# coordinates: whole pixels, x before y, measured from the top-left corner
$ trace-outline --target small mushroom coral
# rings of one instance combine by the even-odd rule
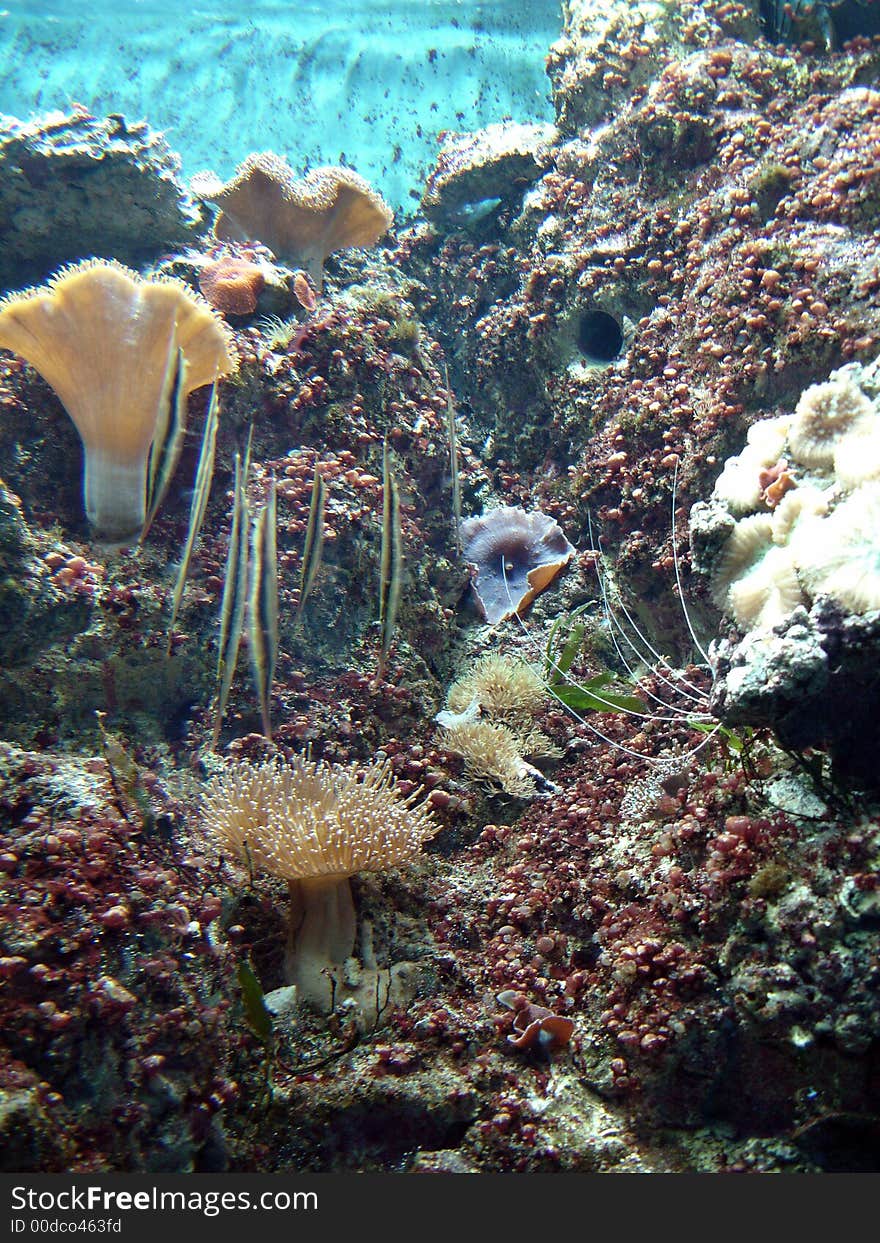
[[[386,869],[413,859],[440,827],[417,791],[406,796],[398,793],[388,761],[366,767],[333,765],[298,756],[290,765],[235,763],[209,782],[203,804],[204,822],[225,848],[243,864],[287,881],[290,897],[290,922],[285,964],[287,981],[297,986],[298,996],[323,1014],[347,998],[345,967],[355,952],[356,916],[349,880],[357,872]],[[367,995],[376,994],[375,974],[358,982]]]
[[[478,566],[473,588],[477,601],[487,621],[493,625],[524,611],[570,560],[575,550],[553,519],[539,511],[528,512],[518,507],[501,507],[462,521],[460,529],[463,552],[466,559]]]
[[[173,440],[164,434],[184,420],[187,394],[235,370],[236,362],[229,332],[205,301],[177,280],[165,277],[147,279],[114,262],[89,260],[61,271],[46,286],[11,295],[0,304],[0,346],[18,353],[38,371],[58,396],[79,431],[84,451],[84,498],[87,517],[100,538],[123,543],[143,530],[147,514],[149,457],[157,437],[156,456],[173,451]],[[163,467],[162,478],[169,479],[172,461]],[[161,497],[150,498],[153,510]]]
[[[321,289],[324,259],[338,249],[373,246],[390,228],[394,214],[364,178],[348,168],[327,165],[312,170],[300,181],[286,160],[271,152],[249,154],[230,181],[224,184],[213,172],[198,173],[191,181],[193,194],[220,207],[214,228],[215,237],[220,241],[253,240],[262,242],[278,257],[303,266]]]

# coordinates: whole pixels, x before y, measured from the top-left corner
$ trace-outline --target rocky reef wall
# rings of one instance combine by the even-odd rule
[[[0,869],[4,872],[0,1081],[3,1160],[17,1169],[542,1171],[849,1171],[878,1169],[880,817],[868,782],[877,679],[839,662],[833,720],[859,695],[859,774],[829,764],[827,735],[772,731],[779,718],[717,717],[743,623],[711,587],[731,514],[706,530],[695,520],[692,570],[688,517],[760,423],[792,416],[805,390],[849,365],[873,403],[880,325],[877,169],[880,45],[870,29],[841,44],[817,32],[769,30],[760,4],[689,0],[601,5],[571,0],[549,61],[556,114],[448,136],[425,186],[421,217],[370,248],[328,255],[321,288],[258,245],[222,247],[209,232],[142,263],[196,285],[219,254],[270,272],[276,314],[226,312],[240,367],[223,385],[213,488],[177,624],[169,626],[174,569],[184,543],[208,388],[193,395],[179,471],[140,548],[111,551],[92,538],[83,513],[78,436],[51,388],[15,354],[0,357],[0,726]],[[340,978],[351,991],[371,973],[417,963],[418,981],[405,1005],[376,1004],[372,1022],[299,1004],[285,978],[287,883],[228,858],[206,826],[202,798],[209,776],[257,760],[283,764],[309,751],[316,761],[386,766],[404,798],[420,790],[438,830],[408,867],[361,872],[352,882],[360,939]],[[244,649],[219,736],[211,734],[236,459],[250,445],[250,505],[278,491],[279,645],[268,738]],[[562,529],[566,554],[523,617],[485,625],[454,524],[457,504],[466,518],[494,508],[539,510]],[[322,566],[299,616],[315,470],[327,485]],[[753,505],[769,520],[771,491],[794,463],[758,462]],[[482,754],[456,749],[450,719],[490,729]],[[391,642],[380,621],[401,548],[400,608]],[[817,631],[843,633],[840,615],[818,601]],[[876,609],[855,627],[874,662]],[[519,545],[499,556],[499,574],[523,570]],[[397,534],[383,516],[399,500]]]

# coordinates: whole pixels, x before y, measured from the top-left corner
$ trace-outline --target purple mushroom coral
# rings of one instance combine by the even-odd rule
[[[569,561],[575,550],[555,521],[540,511],[527,512],[519,507],[501,507],[462,521],[460,528],[463,552],[466,559],[478,567],[473,586],[478,604],[487,621],[493,625],[523,611]]]

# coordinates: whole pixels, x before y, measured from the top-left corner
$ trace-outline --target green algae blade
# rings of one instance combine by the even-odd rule
[[[566,706],[582,713],[587,711],[606,712],[626,712],[644,715],[648,708],[643,700],[637,697],[604,690],[605,686],[613,680],[610,674],[601,673],[582,683],[571,683],[561,680],[548,683],[548,689],[551,695]]]
[[[237,969],[237,975],[246,1022],[257,1039],[268,1049],[272,1043],[273,1029],[272,1016],[265,1003],[263,990],[255,973],[248,963],[240,962]]]
[[[182,559],[172,595],[172,608],[166,650],[166,655],[170,654],[174,627],[182,600],[194,548],[203,523],[213,479],[219,418],[219,405],[216,379],[212,389],[205,423],[193,495],[191,503],[187,536]]]

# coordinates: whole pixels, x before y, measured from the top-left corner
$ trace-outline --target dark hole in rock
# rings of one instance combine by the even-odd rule
[[[610,314],[602,310],[595,309],[584,313],[581,317],[578,330],[578,347],[588,361],[596,363],[609,363],[618,356],[623,346],[623,331],[619,322]]]

